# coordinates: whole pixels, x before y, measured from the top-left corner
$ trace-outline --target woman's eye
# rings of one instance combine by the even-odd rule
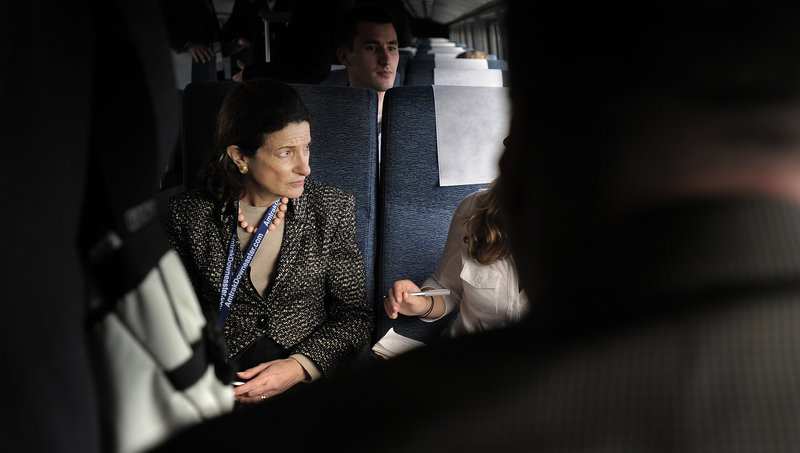
[[[292,151],[290,150],[283,150],[279,155],[279,157],[289,157],[292,155]]]

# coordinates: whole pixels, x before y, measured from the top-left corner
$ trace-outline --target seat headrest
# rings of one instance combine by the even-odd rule
[[[434,68],[433,73],[433,79],[434,85],[469,86],[496,87],[504,87],[502,71],[498,69],[450,69]]]
[[[434,86],[433,92],[436,114],[436,128],[440,186],[489,183],[496,178],[498,171],[498,161],[503,149],[503,140],[509,134],[510,112],[510,102],[507,88],[493,87]]]
[[[451,58],[435,58],[435,68],[456,69],[488,69],[489,65],[487,60],[483,59],[452,58]]]

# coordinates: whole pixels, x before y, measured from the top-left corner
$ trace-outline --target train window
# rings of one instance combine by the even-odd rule
[[[493,5],[488,5],[471,14],[462,17],[449,25],[448,30],[450,39],[458,43],[464,43],[470,48],[481,50],[493,55],[500,59],[506,59],[504,32],[502,24],[504,19],[506,8],[502,2],[497,2]]]

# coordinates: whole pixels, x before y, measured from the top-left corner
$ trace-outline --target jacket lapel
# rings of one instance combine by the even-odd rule
[[[307,198],[305,192],[298,198],[288,202],[283,240],[279,254],[274,278],[267,295],[267,304],[271,305],[279,301],[281,295],[286,292],[287,286],[291,284],[291,277],[302,264],[296,257],[300,254],[303,242],[302,237],[306,234],[307,224]]]

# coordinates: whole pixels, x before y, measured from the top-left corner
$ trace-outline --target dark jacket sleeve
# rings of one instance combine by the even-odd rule
[[[165,227],[171,247],[177,252],[189,276],[195,290],[199,296],[200,281],[200,277],[195,264],[191,257],[191,242],[188,237],[189,232],[184,230],[183,225],[185,221],[187,214],[192,211],[189,206],[191,199],[185,194],[179,194],[170,199],[169,204],[169,212],[166,221]]]
[[[172,49],[177,52],[182,52],[188,41],[209,45],[213,42],[215,33],[214,24],[216,20],[211,11],[206,5],[205,0],[159,0],[167,33]]]
[[[326,236],[329,253],[326,272],[326,309],[328,318],[312,335],[298,345],[292,353],[303,353],[313,361],[326,376],[340,364],[352,358],[371,337],[374,323],[374,316],[372,305],[367,301],[365,285],[365,271],[363,258],[355,240],[355,202],[353,196],[348,196],[342,213]]]

